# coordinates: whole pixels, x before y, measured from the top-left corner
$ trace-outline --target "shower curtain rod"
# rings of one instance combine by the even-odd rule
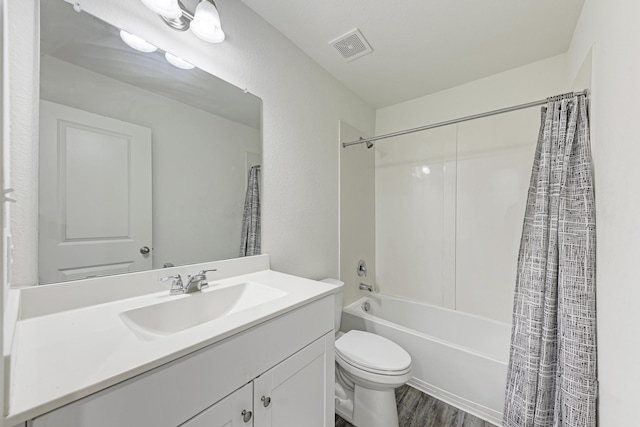
[[[589,89],[579,92],[572,92],[536,101],[500,109],[459,118],[432,124],[372,137],[366,138],[360,137],[358,140],[342,143],[343,148],[353,145],[377,141],[378,140],[394,137],[449,125],[486,117],[546,104],[552,99],[562,99],[566,97],[571,97],[581,95],[589,96]]]

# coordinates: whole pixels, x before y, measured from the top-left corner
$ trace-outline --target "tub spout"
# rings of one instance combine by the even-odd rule
[[[367,285],[367,284],[362,283],[359,285],[359,289],[361,290],[370,291],[368,292],[373,292],[373,287],[371,285]]]

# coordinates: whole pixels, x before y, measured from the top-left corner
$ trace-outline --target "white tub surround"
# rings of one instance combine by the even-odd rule
[[[378,294],[363,298],[344,308],[341,330],[346,332],[354,329],[368,331],[389,339],[402,347],[411,355],[413,366],[413,377],[408,384],[432,396],[497,425],[501,422],[509,347],[510,325],[489,319],[403,298]]]
[[[11,354],[11,393],[5,425],[14,425],[43,414],[206,347],[309,303],[330,295],[336,290],[334,286],[269,270],[269,256],[252,257],[117,276],[22,289],[19,314]],[[218,271],[209,274],[209,288],[202,292],[218,292],[226,287],[247,283],[268,288],[272,299],[266,302],[252,301],[246,307],[193,327],[151,339],[137,336],[121,318],[123,312],[172,300],[203,297],[198,292],[186,295],[169,296],[168,284],[159,284],[157,278],[177,273],[194,275],[198,270],[214,268]],[[331,332],[330,324],[326,332]]]

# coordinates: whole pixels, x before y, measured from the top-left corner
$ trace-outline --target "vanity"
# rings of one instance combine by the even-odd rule
[[[152,271],[14,290],[22,294],[8,302],[18,305],[18,315],[10,358],[10,402],[6,425],[42,427],[161,426],[329,426],[334,424],[333,382],[334,378],[334,286],[269,270],[269,255],[256,256],[174,268],[169,274],[216,268],[209,276],[207,289],[183,295],[169,295],[169,284],[160,284],[157,279],[168,271]]]

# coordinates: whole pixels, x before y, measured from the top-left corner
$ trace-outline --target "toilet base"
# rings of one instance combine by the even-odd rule
[[[357,427],[398,427],[398,416],[394,389],[386,390],[382,391],[365,388],[355,385],[355,390],[345,392],[340,385],[336,385],[336,400],[335,411],[340,417]]]
[[[336,401],[335,413],[350,424],[354,424],[353,417],[352,419],[353,413],[352,401],[344,401],[340,402]]]
[[[358,427],[398,427],[398,415],[394,389],[380,390],[374,390],[361,387],[356,384],[354,395],[354,405],[353,424]]]
[[[345,420],[352,424],[353,424],[353,416],[354,394],[353,390],[345,389],[336,379],[335,388],[335,413]]]

